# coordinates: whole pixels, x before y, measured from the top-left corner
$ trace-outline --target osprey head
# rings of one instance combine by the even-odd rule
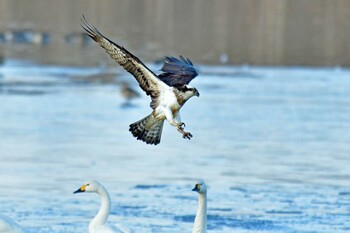
[[[181,85],[183,86],[178,86],[176,87],[181,93],[186,100],[194,96],[195,96],[199,97],[200,95],[197,89],[189,85]]]
[[[195,96],[199,97],[200,95],[197,89],[193,87],[192,86],[192,90]]]

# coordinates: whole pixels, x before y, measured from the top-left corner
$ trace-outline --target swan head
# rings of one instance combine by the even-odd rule
[[[202,194],[207,192],[207,187],[204,181],[199,181],[192,190],[193,191],[200,193],[202,193]]]
[[[83,185],[77,190],[74,192],[72,193],[74,194],[84,192],[97,192],[100,186],[100,183],[97,181],[89,181],[91,182],[87,182]]]

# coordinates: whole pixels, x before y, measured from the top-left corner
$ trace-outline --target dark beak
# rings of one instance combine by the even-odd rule
[[[196,90],[195,92],[195,96],[199,97],[200,95],[198,91]]]
[[[74,194],[83,192],[85,192],[80,189],[82,188],[80,188],[74,192],[72,193]]]
[[[199,191],[198,186],[197,184],[192,190],[193,191],[199,192],[197,191]]]

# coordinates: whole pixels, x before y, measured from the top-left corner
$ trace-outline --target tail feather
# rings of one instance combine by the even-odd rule
[[[139,140],[146,142],[148,144],[152,144],[156,145],[160,143],[164,120],[158,120],[151,114],[146,117],[134,123],[129,126],[129,130],[133,135],[135,137]]]

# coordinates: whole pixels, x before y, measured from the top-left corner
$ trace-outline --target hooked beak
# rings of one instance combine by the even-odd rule
[[[196,89],[195,91],[195,96],[199,97],[200,95],[198,91]]]

